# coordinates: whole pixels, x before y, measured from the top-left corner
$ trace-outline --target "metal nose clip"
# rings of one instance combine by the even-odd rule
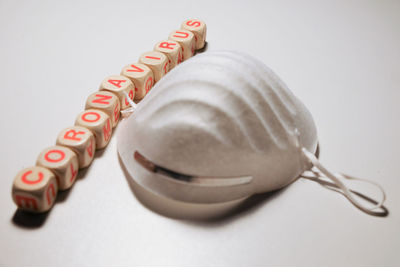
[[[252,182],[253,178],[252,176],[228,177],[202,177],[184,174],[176,172],[160,166],[152,162],[136,150],[134,153],[134,158],[140,165],[146,169],[151,172],[160,174],[167,179],[174,179],[172,180],[188,183],[195,186],[214,187],[222,187],[243,185]]]

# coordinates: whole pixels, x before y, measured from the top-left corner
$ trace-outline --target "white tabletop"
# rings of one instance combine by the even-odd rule
[[[400,169],[399,165],[400,135],[399,117],[400,113],[400,3],[396,1],[233,1],[171,1],[57,1],[0,1],[0,70],[2,99],[1,110],[1,160],[2,178],[0,182],[0,266],[400,266],[400,231]],[[109,74],[118,74],[123,66],[136,61],[141,53],[152,49],[156,42],[165,38],[187,18],[201,18],[208,24],[208,50],[226,49],[243,51],[257,57],[275,71],[310,110],[318,128],[322,162],[331,169],[379,182],[386,189],[388,217],[376,217],[365,214],[349,203],[344,197],[309,180],[301,179],[279,192],[255,197],[233,213],[213,221],[182,220],[170,218],[153,211],[143,205],[132,191],[118,161],[115,134],[106,150],[97,153],[94,163],[80,175],[73,189],[60,195],[54,208],[45,216],[25,216],[17,211],[11,197],[11,184],[16,173],[23,168],[33,165],[42,149],[54,144],[58,131],[73,124],[77,114],[83,109],[86,97],[97,89],[101,80]],[[375,190],[368,193],[376,198]]]

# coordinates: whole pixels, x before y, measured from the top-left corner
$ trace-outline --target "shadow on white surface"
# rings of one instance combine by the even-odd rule
[[[27,229],[36,229],[42,227],[47,219],[51,211],[51,210],[47,212],[37,214],[28,212],[18,209],[17,209],[14,214],[12,218],[12,223],[16,226]]]
[[[58,191],[57,195],[56,200],[53,207],[49,211],[42,213],[34,213],[25,211],[18,208],[15,212],[11,220],[14,225],[18,227],[29,229],[34,229],[42,227],[45,223],[49,216],[52,211],[58,203],[62,203],[66,201],[74,187],[67,190],[62,191]],[[79,182],[79,180],[84,179],[88,168],[83,169],[79,170],[75,183]]]

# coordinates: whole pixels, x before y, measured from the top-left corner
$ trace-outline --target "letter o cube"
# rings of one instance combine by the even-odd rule
[[[92,132],[88,129],[84,127],[74,126],[63,129],[58,135],[56,144],[58,145],[65,146],[73,150],[77,154],[79,162],[79,168],[83,168],[89,166],[93,160],[96,148],[96,141],[94,136]]]
[[[44,167],[52,171],[55,175],[57,179],[58,185],[59,190],[65,190],[70,188],[74,183],[76,179],[78,172],[79,164],[77,155],[70,149],[66,147],[62,146],[53,146],[43,150],[40,154],[37,159],[36,165],[39,166]]]
[[[54,203],[57,195],[58,189],[56,177],[51,171],[45,168],[37,166],[26,168],[17,174],[14,180],[12,188],[12,198],[16,205],[22,210],[38,213],[50,210]]]
[[[92,131],[95,137],[96,143],[96,148],[101,149],[107,146],[111,138],[112,131],[111,120],[107,114],[102,111],[95,109],[89,109],[80,113],[76,118],[75,125],[78,126],[84,127]]]

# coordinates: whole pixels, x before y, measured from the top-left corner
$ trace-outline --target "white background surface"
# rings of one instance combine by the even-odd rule
[[[1,132],[0,227],[0,266],[400,266],[400,228],[399,152],[400,79],[400,1],[231,1],[130,1],[122,2],[91,1],[0,1],[0,36]],[[41,150],[53,144],[59,131],[73,124],[75,117],[84,107],[85,98],[94,91],[105,76],[118,73],[124,65],[136,61],[141,53],[150,50],[156,42],[167,37],[170,31],[178,28],[184,19],[202,18],[208,25],[209,50],[232,49],[244,51],[259,58],[274,70],[311,111],[318,127],[322,161],[331,169],[378,181],[386,190],[388,198],[386,205],[390,213],[386,218],[372,217],[361,212],[340,195],[302,178],[277,194],[261,197],[256,204],[221,220],[210,222],[183,221],[167,218],[151,211],[142,205],[132,193],[118,162],[115,135],[104,152],[98,154],[91,167],[81,174],[73,189],[63,194],[40,227],[23,227],[12,222],[16,209],[10,197],[12,179],[20,169],[33,165]]]

